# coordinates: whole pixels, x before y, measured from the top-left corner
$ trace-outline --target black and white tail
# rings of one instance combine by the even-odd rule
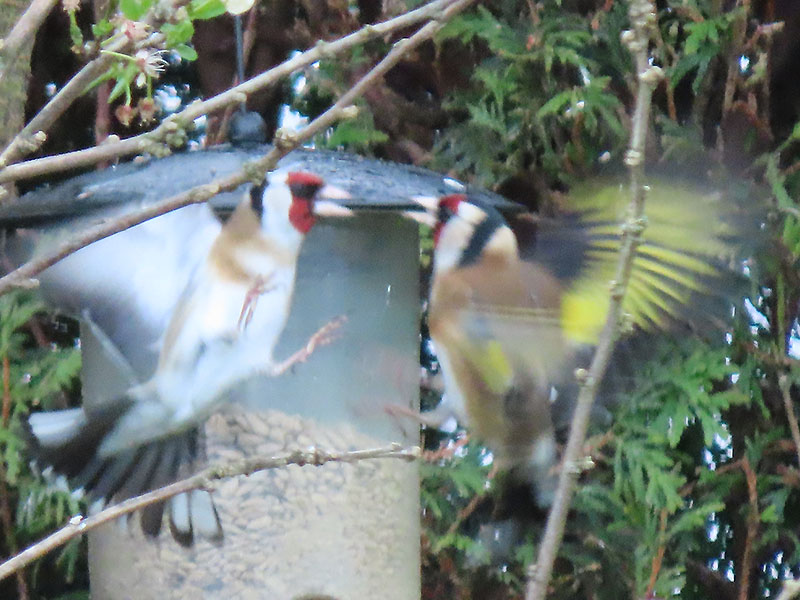
[[[73,489],[82,491],[95,506],[101,506],[112,499],[123,500],[167,485],[189,474],[188,469],[199,455],[199,430],[195,428],[157,439],[104,456],[99,452],[104,440],[112,434],[116,425],[136,402],[124,395],[119,399],[87,412],[80,408],[32,414],[27,422],[30,445],[35,461],[40,468],[65,476]],[[141,526],[146,535],[154,537],[160,533],[164,512],[167,507],[172,535],[181,545],[191,546],[196,535],[215,541],[222,541],[223,533],[218,514],[210,494],[204,491],[193,491],[147,507],[141,511]]]

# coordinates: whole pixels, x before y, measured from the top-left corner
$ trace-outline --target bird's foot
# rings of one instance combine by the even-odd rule
[[[255,312],[257,306],[258,298],[262,295],[276,288],[274,286],[267,285],[269,280],[259,276],[257,276],[250,288],[246,292],[239,318],[238,327],[240,331],[244,331],[251,321]]]
[[[305,346],[280,363],[273,365],[270,375],[274,376],[278,376],[284,373],[297,364],[305,362],[318,347],[327,345],[334,341],[338,337],[337,330],[346,322],[347,317],[342,315],[332,320],[326,324],[311,336]]]

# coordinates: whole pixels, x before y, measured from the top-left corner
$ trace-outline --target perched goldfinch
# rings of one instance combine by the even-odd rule
[[[189,280],[164,333],[155,374],[146,382],[131,388],[125,395],[92,409],[78,408],[30,415],[29,424],[38,461],[67,476],[75,487],[83,488],[92,499],[125,498],[162,486],[178,478],[197,453],[198,426],[226,399],[226,390],[238,381],[267,369],[272,360],[272,353],[288,317],[298,257],[304,237],[314,225],[318,215],[347,215],[349,210],[319,197],[345,199],[344,191],[324,186],[322,179],[308,172],[272,173],[267,185],[253,187],[218,233],[206,257]],[[202,491],[171,500],[169,521],[175,538],[189,544],[195,531],[213,539],[222,533],[211,498]],[[146,533],[156,535],[160,530],[163,506],[144,511],[141,522]]]
[[[553,468],[556,456],[552,408],[555,396],[575,389],[574,371],[585,357],[585,347],[595,345],[605,320],[620,242],[620,225],[629,196],[621,186],[607,184],[575,190],[582,201],[567,218],[558,221],[534,220],[534,244],[521,250],[516,236],[499,211],[462,194],[416,199],[427,210],[427,223],[433,227],[434,249],[432,282],[429,300],[428,323],[444,378],[446,397],[451,404],[463,407],[469,429],[493,452],[496,464],[518,481],[533,484],[539,505],[550,505],[555,483]],[[642,237],[623,307],[635,329],[654,332],[697,315],[709,320],[708,300],[730,295],[729,283],[736,278],[734,258],[740,241],[732,211],[718,194],[701,195],[675,185],[654,187],[648,196],[649,224]],[[758,229],[757,220],[749,228]],[[721,323],[725,315],[715,315]]]

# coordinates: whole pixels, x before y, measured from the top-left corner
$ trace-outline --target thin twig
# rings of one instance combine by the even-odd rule
[[[800,468],[800,427],[798,424],[798,420],[794,411],[794,406],[790,395],[791,382],[786,374],[782,374],[779,378],[779,387],[782,393],[785,410],[795,448],[795,450],[798,460],[798,468]]]
[[[618,332],[625,290],[629,280],[635,254],[644,226],[644,208],[645,190],[643,184],[644,170],[643,163],[652,91],[663,77],[661,69],[648,65],[648,45],[655,20],[655,8],[651,0],[630,0],[629,13],[632,29],[622,33],[622,40],[634,55],[638,85],[632,128],[630,147],[625,158],[631,176],[631,200],[628,219],[623,228],[619,259],[611,294],[608,314],[588,373],[582,370],[578,374],[581,386],[563,459],[563,465],[543,538],[540,545],[536,563],[529,567],[525,600],[543,600],[546,596],[556,556],[562,539],[571,500],[578,474],[578,465],[598,384],[602,379],[609,361]]]
[[[745,8],[734,21],[732,29],[732,41],[727,62],[727,71],[725,84],[723,94],[723,102],[722,109],[723,119],[731,111],[740,78],[740,59],[746,39],[746,32],[750,9],[750,0],[738,0],[737,5]]]
[[[135,49],[162,45],[165,39],[163,34],[155,33],[135,43],[125,33],[117,32],[102,45],[106,53],[99,54],[100,46],[96,44],[91,51],[96,57],[88,63],[60,90],[14,138],[0,154],[0,166],[7,166],[36,150],[46,139],[46,132],[55,122],[72,104],[76,99],[85,93],[89,85],[105,72],[116,59],[110,52],[125,52],[131,48]],[[156,29],[174,11],[186,4],[190,0],[172,0],[170,13],[161,10],[157,2],[140,22]]]
[[[220,192],[234,190],[248,179],[242,171],[232,175],[173,196],[161,202],[116,218],[105,220],[84,230],[74,237],[67,240],[52,251],[24,264],[0,279],[0,296],[16,287],[31,287],[32,277],[65,257],[94,242],[134,226],[150,219],[190,204],[204,202]]]
[[[8,145],[0,155],[0,166],[7,165],[32,152],[39,148],[46,139],[45,131],[68,109],[76,99],[84,93],[88,85],[108,69],[114,58],[107,55],[103,55],[84,66],[37,114]],[[0,172],[1,177],[8,167]],[[5,181],[13,181],[12,178]]]
[[[5,535],[7,548],[10,554],[16,553],[18,548],[16,543],[14,521],[12,515],[9,489],[7,483],[5,463],[0,459],[0,517]],[[11,405],[10,376],[10,362],[6,354],[2,359],[2,428],[7,430],[10,419]],[[19,600],[26,600],[30,597],[24,570],[20,569],[16,572],[17,586],[17,595]]]
[[[275,145],[265,156],[247,163],[238,172],[172,196],[158,203],[113,219],[106,220],[81,232],[74,237],[65,241],[54,250],[26,263],[0,279],[0,296],[18,286],[30,286],[31,278],[58,261],[93,242],[127,229],[152,218],[191,204],[204,202],[221,192],[234,190],[243,184],[254,179],[261,179],[268,170],[274,169],[280,159],[298,146],[329,127],[339,119],[350,115],[353,102],[401,60],[405,54],[434,35],[447,20],[476,0],[442,0],[439,6],[447,5],[438,20],[429,22],[409,38],[398,41],[384,58],[349,90],[331,107],[298,132],[294,133],[281,130],[276,134]],[[9,168],[20,167],[31,162]]]
[[[298,450],[268,457],[253,457],[209,467],[193,476],[161,488],[108,507],[96,514],[85,518],[80,515],[73,516],[66,526],[33,545],[0,565],[0,581],[74,538],[81,536],[103,524],[145,507],[193,490],[210,489],[215,481],[243,475],[247,476],[260,471],[285,467],[292,464],[301,466],[310,465],[319,466],[330,462],[351,463],[363,460],[389,458],[414,460],[419,457],[420,452],[418,447],[405,448],[398,444],[393,444],[387,447],[343,452],[326,452],[320,449]]]
[[[749,593],[751,574],[753,567],[754,546],[757,540],[760,520],[758,505],[757,484],[757,479],[748,459],[746,457],[741,460],[741,465],[744,472],[748,490],[749,508],[747,517],[746,536],[741,566],[741,577],[737,577],[739,584],[737,600],[747,600]]]
[[[446,536],[450,536],[454,535],[468,518],[472,515],[491,492],[488,488],[487,490],[473,496],[465,507],[460,510],[453,522],[448,528]],[[499,470],[495,464],[487,476],[487,480],[491,481],[497,474]]]
[[[662,509],[659,518],[659,545],[655,554],[651,562],[651,569],[649,582],[644,597],[647,598],[654,598],[653,594],[663,562],[666,548],[666,535],[665,537],[668,513],[666,509]]]
[[[93,165],[100,162],[151,150],[169,135],[179,129],[186,129],[196,118],[229,106],[242,104],[249,95],[275,84],[302,68],[322,59],[335,55],[367,41],[405,28],[427,19],[438,18],[449,7],[462,6],[451,14],[463,8],[460,0],[437,0],[420,8],[376,25],[368,25],[353,33],[333,42],[320,42],[314,47],[257,76],[204,101],[194,102],[178,113],[170,116],[152,131],[119,141],[111,141],[92,148],[33,160],[9,166],[0,171],[0,184]],[[40,130],[46,129],[49,125],[35,122],[50,108],[51,101],[23,131],[18,137],[29,139]],[[13,162],[6,157],[8,150],[0,155],[0,164]],[[91,64],[109,56],[103,55]],[[104,65],[100,72],[106,70]]]

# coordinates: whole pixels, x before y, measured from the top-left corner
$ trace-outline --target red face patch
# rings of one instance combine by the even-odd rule
[[[313,211],[313,203],[314,197],[318,191],[324,184],[322,178],[314,174],[306,172],[289,172],[286,181],[292,195],[292,203],[289,210],[289,221],[300,233],[305,234],[311,229],[316,221]]]
[[[292,193],[298,196],[304,196],[301,194],[294,191],[296,190],[301,191],[305,189],[313,190],[312,195],[325,184],[322,178],[314,174],[307,172],[290,172],[287,176],[286,183],[292,191]]]
[[[460,203],[467,200],[466,195],[462,194],[451,194],[439,198],[437,221],[433,233],[434,245],[437,245],[443,228],[447,221],[457,213]]]

